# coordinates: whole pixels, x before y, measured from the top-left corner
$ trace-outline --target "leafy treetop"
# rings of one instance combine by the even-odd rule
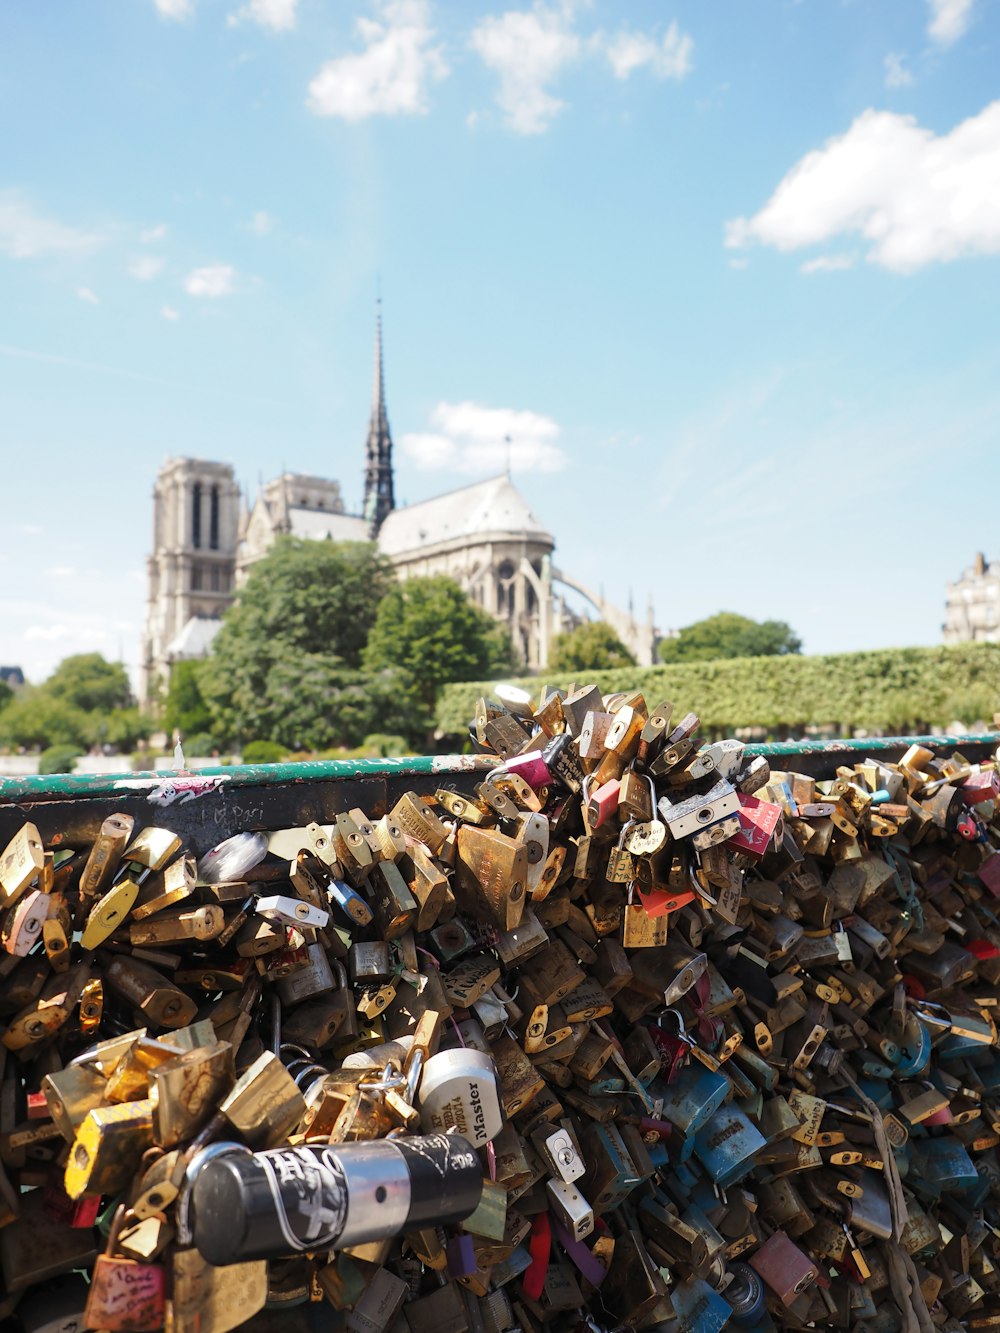
[[[571,631],[556,636],[550,650],[548,669],[553,672],[572,672],[592,670],[613,669],[637,664],[635,657],[617,636],[611,626],[605,621],[583,622]]]
[[[721,612],[683,628],[676,638],[661,640],[659,647],[659,659],[665,664],[684,661],[705,661],[726,658],[772,656],[781,656],[801,653],[801,641],[786,622],[773,620],[760,622],[732,612]]]

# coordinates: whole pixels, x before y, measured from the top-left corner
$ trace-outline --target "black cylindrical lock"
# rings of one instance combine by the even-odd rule
[[[255,1153],[237,1152],[215,1156],[198,1171],[191,1185],[190,1210],[194,1242],[203,1259],[215,1266],[312,1250],[338,1249],[388,1237],[406,1231],[458,1222],[468,1217],[480,1203],[483,1181],[481,1164],[470,1144],[460,1135],[449,1133],[330,1145],[304,1145]]]

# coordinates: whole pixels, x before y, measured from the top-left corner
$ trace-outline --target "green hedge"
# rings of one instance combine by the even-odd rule
[[[891,735],[939,730],[954,722],[990,721],[1000,706],[1000,643],[973,643],[946,647],[890,649],[823,656],[759,657],[580,674],[577,684],[595,683],[605,692],[640,689],[651,706],[667,698],[673,703],[675,718],[690,710],[698,712],[706,731],[730,735],[736,728],[761,727],[771,733],[814,725],[847,735],[859,728]],[[464,737],[479,695],[491,694],[496,682],[449,684],[442,689],[437,708],[437,727],[444,736]],[[543,682],[564,688],[572,681],[537,677],[515,681],[536,696]]]

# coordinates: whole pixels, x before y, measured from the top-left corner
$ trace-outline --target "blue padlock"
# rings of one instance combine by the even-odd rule
[[[726,1188],[740,1180],[752,1169],[755,1155],[767,1144],[765,1138],[737,1106],[730,1104],[719,1109],[695,1137],[695,1155],[717,1185]]]
[[[927,1027],[913,1014],[909,1013],[898,1044],[899,1058],[896,1064],[896,1076],[903,1078],[919,1074],[928,1066],[931,1054],[931,1034]]]
[[[964,1193],[978,1186],[980,1179],[973,1161],[963,1145],[952,1136],[947,1135],[915,1143],[912,1149],[913,1168],[909,1174],[908,1184],[920,1196],[938,1199],[943,1194]]]
[[[759,1275],[746,1262],[734,1261],[728,1266],[732,1279],[725,1293],[725,1299],[732,1309],[732,1322],[741,1329],[748,1330],[762,1326],[766,1319],[766,1301],[764,1285]]]
[[[722,1296],[703,1279],[690,1278],[673,1286],[669,1294],[676,1314],[676,1325],[686,1333],[719,1333],[732,1317],[732,1308]]]
[[[660,1116],[689,1137],[694,1136],[723,1103],[730,1090],[730,1081],[726,1076],[694,1062],[684,1069],[676,1080],[669,1084],[658,1082],[651,1087],[650,1094],[656,1101],[663,1100]]]

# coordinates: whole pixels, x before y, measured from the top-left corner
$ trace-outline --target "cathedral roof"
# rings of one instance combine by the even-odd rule
[[[288,506],[289,531],[294,536],[316,540],[327,538],[337,541],[359,541],[364,542],[369,540],[368,524],[363,518],[349,515],[297,506]]]
[[[166,652],[170,659],[200,658],[206,655],[221,626],[221,620],[197,616],[191,616],[183,628],[167,645]]]
[[[382,551],[391,556],[433,545],[458,541],[468,542],[480,538],[504,536],[533,538],[553,546],[554,538],[540,523],[506,473],[419,503],[395,509],[387,517],[379,530],[378,543]]]

